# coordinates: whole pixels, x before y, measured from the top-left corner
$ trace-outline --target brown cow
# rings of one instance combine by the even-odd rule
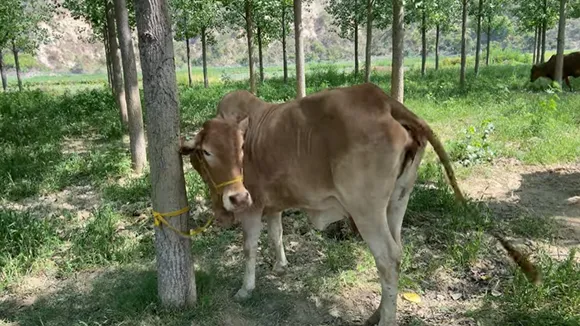
[[[237,122],[239,122],[246,118],[250,112],[262,111],[274,104],[263,101],[250,92],[245,90],[237,90],[229,93],[222,97],[217,108],[216,117],[227,119],[232,119]]]
[[[234,296],[238,299],[248,298],[255,287],[255,269],[258,239],[262,228],[262,216],[267,220],[269,238],[276,255],[275,272],[283,272],[287,265],[282,239],[281,211],[290,208],[300,208],[305,211],[314,227],[322,230],[329,224],[350,214],[373,255],[379,273],[382,292],[380,305],[366,323],[395,326],[399,271],[402,253],[401,234],[402,222],[427,142],[431,143],[446,170],[451,185],[460,201],[465,199],[458,187],[449,159],[442,145],[428,125],[400,103],[391,98],[375,85],[366,84],[327,90],[285,103],[273,105],[262,111],[250,112],[248,118],[238,123],[232,120],[214,119],[205,122],[201,130],[193,140],[182,143],[182,154],[191,154],[191,161],[215,194],[212,198],[224,208],[215,214],[218,219],[238,218],[242,225],[244,242],[245,268],[242,286]],[[534,267],[498,235],[501,243],[533,281],[537,281],[538,275]]]
[[[562,77],[572,92],[572,88],[569,80],[569,76],[576,77],[574,78],[580,77],[580,52],[574,52],[564,55],[563,73]],[[533,65],[531,69],[530,81],[533,82],[537,79],[541,77],[545,77],[554,80],[555,69],[556,61],[556,55],[552,55],[548,61],[544,63]]]
[[[260,99],[250,92],[246,90],[236,90],[224,95],[218,104],[217,108],[216,117],[226,119],[230,119],[238,123],[240,122],[248,116],[250,112],[256,114],[276,104],[266,102]],[[214,212],[221,212],[220,214],[224,216],[228,215],[219,201],[212,200]],[[351,216],[349,214],[348,219],[349,225],[354,234],[359,234],[355,224]],[[226,228],[231,226],[232,218],[224,220],[223,218],[221,225]],[[209,180],[205,180],[206,184]],[[199,162],[194,163],[198,164]]]

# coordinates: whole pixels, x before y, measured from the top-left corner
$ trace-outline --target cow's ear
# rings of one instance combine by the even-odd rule
[[[238,124],[239,129],[241,130],[244,136],[248,128],[249,121],[249,117],[245,117],[245,118],[241,120]]]
[[[200,131],[195,134],[193,138],[189,140],[185,140],[184,136],[180,137],[180,154],[183,155],[187,155],[192,153],[193,152],[200,146],[202,137],[202,132]]]

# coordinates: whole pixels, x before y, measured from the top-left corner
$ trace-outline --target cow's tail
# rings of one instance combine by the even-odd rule
[[[467,202],[458,185],[453,169],[451,165],[451,161],[441,142],[427,123],[401,104],[397,102],[391,106],[391,113],[394,119],[399,122],[409,130],[412,136],[419,139],[426,138],[433,148],[440,160],[446,172],[448,179],[457,199],[459,200],[469,209]],[[540,282],[540,275],[536,267],[520,252],[508,241],[495,231],[489,232],[497,239],[515,262],[522,270],[526,276],[532,283],[537,284]]]

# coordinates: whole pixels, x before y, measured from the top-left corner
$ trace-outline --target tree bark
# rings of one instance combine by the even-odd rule
[[[467,14],[467,0],[462,0],[462,19],[461,42],[461,54],[460,77],[460,87],[462,90],[465,86],[465,79],[466,57],[466,36]]]
[[[555,65],[554,80],[561,85],[563,76],[564,53],[565,43],[565,36],[566,14],[566,0],[560,0],[559,23],[558,27],[557,46],[556,64]]]
[[[440,26],[438,23],[436,26],[436,32],[435,51],[435,70],[438,70],[439,68],[439,46],[440,30]]]
[[[302,33],[303,29],[302,18],[302,9],[301,0],[294,0],[293,4],[294,14],[295,43],[296,77],[296,98],[301,98],[306,95],[305,76],[305,68],[304,51]]]
[[[359,44],[358,37],[358,33],[359,23],[357,15],[355,13],[354,18],[354,57],[355,61],[354,64],[354,68],[355,76],[358,76],[359,72],[359,68],[358,47],[358,42]],[[358,7],[358,0],[354,0],[354,10],[356,11]]]
[[[547,22],[545,17],[547,14],[547,0],[543,0],[543,10],[544,16],[542,24],[542,41],[541,58],[541,62],[544,63],[545,61],[546,42],[546,38]]]
[[[12,49],[14,57],[15,67],[17,78],[19,91],[22,92],[23,90],[23,88],[21,76],[19,61],[19,52],[15,44],[14,38],[12,41]]]
[[[421,53],[422,57],[421,68],[421,75],[424,76],[426,72],[426,57],[427,53],[426,46],[426,15],[425,8],[423,8],[422,12],[421,31],[421,35],[422,49]]]
[[[107,80],[109,88],[113,89],[112,88],[113,83],[112,82],[112,72],[111,59],[109,53],[109,49],[108,40],[106,32],[107,27],[105,23],[105,25],[103,31],[104,32],[103,37],[103,43],[105,51],[105,55],[107,72]]]
[[[208,88],[209,86],[208,76],[207,67],[207,34],[206,28],[202,28],[202,60],[203,72],[204,84],[204,88]]]
[[[474,68],[475,76],[478,76],[479,72],[479,66],[481,47],[481,22],[483,7],[483,0],[479,0],[477,17],[476,46],[475,66]]]
[[[260,82],[263,83],[264,81],[264,71],[263,62],[262,43],[262,33],[260,25],[259,27],[258,25],[257,30],[258,46],[259,66]]]
[[[537,26],[538,30],[538,38],[535,51],[536,51],[536,64],[540,62],[541,48],[541,40],[542,30],[542,26],[541,24]]]
[[[283,78],[284,84],[287,84],[288,80],[288,69],[287,60],[286,39],[286,7],[283,3],[282,14],[282,36],[283,68]]]
[[[109,55],[111,59],[112,67],[113,92],[120,114],[120,118],[122,123],[122,127],[125,128],[128,126],[128,115],[125,94],[125,90],[123,84],[123,78],[121,54],[117,40],[116,25],[114,15],[114,9],[112,4],[106,1],[106,15],[107,35],[109,47]]]
[[[173,40],[167,0],[135,0],[135,8],[143,82],[145,105],[147,109],[147,132],[149,137],[148,150],[150,161],[150,177],[152,188],[152,205],[154,210],[161,213],[179,210],[187,205],[186,193],[179,139],[180,127],[179,98],[177,92]],[[158,293],[162,307],[177,308],[194,307],[197,298],[193,263],[191,253],[190,239],[181,237],[167,227],[155,227],[156,260],[158,275]],[[167,218],[168,222],[184,232],[188,226],[188,212],[178,216]]]
[[[359,44],[358,37],[358,22],[355,22],[354,33],[354,60],[355,60],[354,64],[354,68],[355,76],[359,76],[359,52],[358,54],[359,47],[358,42]]]
[[[190,36],[186,35],[186,53],[187,61],[188,79],[188,83],[189,87],[192,87],[192,76],[191,71],[190,52],[190,46],[189,37]]]
[[[370,82],[371,66],[371,56],[372,34],[372,0],[367,0],[367,17],[366,36],[365,59],[365,71],[364,82]]]
[[[547,24],[545,20],[542,24],[542,29],[541,48],[541,59],[540,57],[541,63],[545,63],[546,42],[546,34]]]
[[[129,133],[131,154],[132,168],[135,173],[140,174],[146,163],[146,149],[142,110],[139,88],[135,56],[131,35],[131,31],[129,26],[127,5],[125,0],[114,0],[117,29],[122,58],[125,92],[129,122]]]
[[[249,72],[250,92],[255,95],[257,94],[257,90],[256,86],[254,69],[253,50],[252,42],[253,32],[253,24],[252,13],[251,6],[252,8],[251,0],[245,0],[245,8],[246,30],[247,38],[248,54],[249,62],[248,60],[249,68]]]
[[[404,66],[403,68],[404,60],[404,9],[403,0],[393,0],[393,13],[392,36],[392,42],[393,46],[392,55],[392,68],[391,91],[391,96],[401,103],[404,101]]]
[[[489,15],[488,18],[488,22],[486,46],[486,66],[489,66],[490,54],[491,35],[491,15]]]
[[[538,27],[536,26],[534,31],[534,35],[533,52],[533,64],[536,64],[536,51],[538,40]]]
[[[8,91],[7,90],[7,79],[6,72],[4,68],[3,55],[1,48],[0,50],[0,75],[2,82],[2,87],[4,92]]]

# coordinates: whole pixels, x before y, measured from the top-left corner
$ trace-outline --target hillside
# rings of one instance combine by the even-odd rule
[[[28,75],[42,73],[101,73],[105,71],[105,62],[104,49],[101,42],[95,38],[89,25],[82,21],[73,19],[67,11],[61,15],[55,17],[52,26],[48,26],[52,40],[48,44],[41,46],[34,59],[24,55],[23,70]],[[315,0],[304,11],[305,58],[307,62],[352,60],[354,53],[352,42],[341,38],[335,33],[331,17],[324,9],[325,0]],[[209,64],[213,66],[232,66],[245,65],[247,61],[243,31],[224,28],[220,34],[215,35],[217,42],[210,47],[208,56]],[[533,40],[533,33],[519,33],[510,25],[509,32],[491,36],[495,46],[508,47],[523,51],[531,51]],[[373,32],[375,38],[372,49],[372,54],[377,57],[390,56],[391,46],[391,30],[377,30]],[[456,31],[442,36],[441,43],[441,51],[443,55],[457,55],[460,47],[460,32]],[[417,27],[407,26],[405,43],[407,56],[417,56],[420,52],[420,35]],[[580,42],[575,36],[580,34],[580,19],[567,21],[566,49],[578,49]],[[281,41],[274,41],[265,48],[264,61],[266,65],[276,65],[282,62]],[[183,68],[186,61],[185,42],[175,42],[175,55],[177,68]],[[192,38],[192,64],[201,66],[201,45],[198,38]],[[547,49],[556,49],[556,29],[550,29],[547,34]],[[291,30],[287,44],[289,58],[292,62],[294,45],[293,34]],[[365,34],[364,28],[360,33],[360,59],[364,60]],[[469,30],[468,51],[474,53],[475,31]],[[433,52],[434,40],[434,31],[430,31],[428,36],[429,52]],[[9,68],[13,66],[11,55],[5,49],[5,60]],[[481,40],[485,43],[485,34]]]

